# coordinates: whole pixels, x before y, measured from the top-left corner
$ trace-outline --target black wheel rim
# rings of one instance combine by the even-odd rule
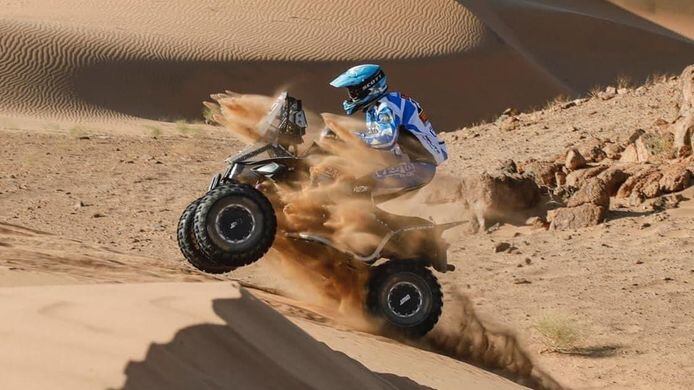
[[[220,237],[230,244],[239,244],[249,239],[252,235],[256,225],[255,218],[252,212],[246,206],[239,204],[232,204],[223,208],[217,215],[215,221],[215,227]]]
[[[387,299],[388,309],[397,317],[403,319],[407,319],[416,315],[421,311],[423,304],[423,295],[421,290],[413,283],[405,281],[401,281],[394,284],[388,292]]]

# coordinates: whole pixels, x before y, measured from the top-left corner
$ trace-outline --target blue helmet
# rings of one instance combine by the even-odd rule
[[[330,85],[334,87],[340,88],[344,87],[348,89],[349,98],[343,102],[343,108],[349,116],[359,109],[364,107],[385,94],[387,90],[387,77],[379,65],[369,64],[354,66],[333,80]]]

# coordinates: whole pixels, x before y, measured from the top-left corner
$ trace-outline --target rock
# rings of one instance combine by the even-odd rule
[[[511,244],[506,242],[501,242],[494,245],[494,252],[497,253],[506,251],[510,249],[511,248]]]
[[[625,142],[626,143],[633,143],[646,132],[642,129],[635,129],[630,135]]]
[[[519,114],[519,111],[515,108],[507,108],[501,115],[514,116]]]
[[[621,152],[625,149],[620,145],[612,143],[609,143],[604,146],[602,150],[607,158],[614,160],[619,160],[621,156]]]
[[[599,165],[597,166],[588,168],[574,171],[569,173],[566,177],[566,186],[575,188],[579,188],[583,187],[590,178],[598,176],[602,172],[609,168],[605,165]]]
[[[463,178],[462,183],[462,197],[467,207],[473,212],[480,227],[485,228],[496,222],[515,222],[520,212],[530,209],[537,205],[541,197],[541,190],[530,175],[512,174],[501,172],[490,173],[485,172],[480,175],[470,175]]]
[[[676,163],[665,166],[662,170],[662,176],[659,181],[660,190],[664,193],[669,193],[683,190],[689,187],[689,184],[692,177],[692,173],[687,167],[686,163]]]
[[[591,203],[587,203],[576,207],[568,207],[551,210],[548,214],[548,218],[551,230],[561,230],[576,229],[585,227],[594,226],[600,223],[604,220],[606,209],[600,206],[597,206]]]
[[[536,216],[527,219],[525,223],[526,225],[531,226],[535,228],[543,228],[545,229],[549,227],[549,223],[544,219],[540,217]]]
[[[620,88],[616,90],[617,94],[621,95],[626,94],[630,91],[629,90],[628,88]]]
[[[653,201],[649,206],[652,210],[657,211],[663,211],[667,209],[677,208],[680,202],[687,199],[680,194],[670,194],[672,195],[662,196],[655,199]]]
[[[105,215],[101,213],[99,213],[97,212],[92,215],[93,218],[101,218],[105,217]]]
[[[600,206],[604,208],[609,208],[609,196],[606,184],[600,178],[592,178],[573,195],[567,202],[567,207],[574,207],[591,203],[597,206]]]
[[[616,196],[619,198],[631,198],[637,200],[641,200],[655,197],[661,194],[660,184],[659,182],[663,174],[657,169],[651,168],[643,171],[628,178],[621,186],[618,191]]]
[[[582,168],[586,166],[586,161],[584,157],[580,153],[577,149],[573,148],[567,152],[565,160],[565,167],[571,171]]]
[[[653,161],[656,157],[665,158],[671,157],[672,135],[666,134],[644,133],[635,141],[627,146],[621,154],[620,162],[644,162]]]
[[[585,160],[591,162],[597,162],[601,161],[607,157],[606,153],[602,149],[604,142],[596,138],[592,138],[584,142],[579,146],[578,150]]]
[[[505,174],[514,174],[518,173],[518,168],[516,163],[512,159],[508,159],[503,161],[499,161],[497,165],[494,169],[495,171],[504,173]]]
[[[555,184],[558,186],[564,186],[566,183],[566,179],[567,175],[562,171],[560,170],[556,172],[555,173]]]
[[[692,123],[686,124],[681,124],[675,127],[673,145],[675,153],[677,157],[686,157],[692,155],[692,151],[694,150],[694,120]]]
[[[628,179],[629,175],[621,169],[617,167],[611,167],[601,173],[597,177],[605,183],[608,195],[611,196],[615,196],[617,193],[621,185]]]
[[[678,157],[686,157],[692,155],[694,148],[694,65],[689,65],[682,73],[680,77],[680,93],[681,95],[679,116],[672,126],[671,131],[674,136],[673,148],[675,153]]]
[[[555,173],[561,172],[561,165],[552,162],[546,161],[528,160],[519,166],[519,173],[528,174],[534,177],[538,185],[553,187],[557,185]]]
[[[615,97],[617,93],[617,89],[614,87],[608,87],[603,91],[599,92],[597,95],[600,99],[605,100],[607,100],[611,99]]]
[[[656,119],[653,124],[653,127],[658,129],[659,130],[664,128],[670,125],[670,122],[661,117],[661,118]]]
[[[569,101],[561,104],[560,107],[562,109],[567,109],[576,106],[576,103],[573,101]]]
[[[514,284],[531,284],[532,282],[527,279],[523,278],[518,279],[514,280]]]
[[[518,118],[514,116],[510,116],[502,120],[499,126],[502,130],[506,131],[510,131],[514,130],[519,126],[520,122]]]
[[[621,162],[634,163],[639,162],[638,156],[635,145],[632,143],[627,145],[621,153],[621,155],[619,161]]]
[[[84,204],[81,200],[77,202],[74,206],[75,209],[79,209],[85,207],[85,202]]]
[[[588,100],[586,99],[576,99],[566,102],[562,103],[560,106],[561,109],[567,109],[573,107],[578,106]]]

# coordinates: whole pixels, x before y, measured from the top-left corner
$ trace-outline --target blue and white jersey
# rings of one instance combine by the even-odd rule
[[[418,102],[397,92],[391,92],[380,98],[366,110],[366,129],[358,134],[363,141],[371,147],[379,149],[390,149],[394,147],[398,139],[399,131],[403,130],[411,132],[434,158],[437,164],[440,164],[448,158],[447,149],[445,142],[438,138],[431,125]]]

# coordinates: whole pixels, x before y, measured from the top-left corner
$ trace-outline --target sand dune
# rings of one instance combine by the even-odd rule
[[[694,23],[691,22],[694,17],[694,2],[687,0],[609,0],[614,4],[623,8],[635,14],[689,38],[694,40]]]
[[[59,383],[61,388],[186,389],[252,388],[257,389],[415,389],[426,388],[409,378],[387,373],[381,374],[370,371],[360,363],[320,343],[236,284],[228,283],[169,283],[0,288],[3,321],[0,325],[0,339],[3,345],[0,356],[3,373],[0,377],[0,387],[4,389],[39,389],[52,388]],[[444,378],[445,388],[513,389],[522,387],[472,367],[432,354],[417,354],[418,361],[407,361],[409,347],[395,345],[364,335],[352,335],[361,353],[380,355],[403,368],[408,367],[414,371],[420,364],[429,367],[428,375]],[[328,338],[339,339],[341,331],[318,326],[314,331]],[[457,375],[446,372],[454,368]]]
[[[124,1],[110,4],[79,0],[64,1],[47,6],[42,0],[3,4],[0,14],[0,110],[11,113],[67,119],[144,117],[149,119],[198,118],[201,110],[200,102],[211,92],[226,89],[252,93],[271,94],[280,88],[288,88],[316,111],[338,111],[343,92],[331,89],[326,83],[346,67],[358,62],[376,61],[384,65],[396,87],[419,98],[439,128],[448,130],[489,116],[509,106],[523,107],[538,105],[556,95],[581,92],[623,74],[639,80],[654,72],[675,71],[694,60],[694,48],[691,41],[608,3],[557,1],[402,1],[385,3],[362,0],[339,5],[330,1],[260,1],[244,5],[223,5],[214,1],[163,3]]]

